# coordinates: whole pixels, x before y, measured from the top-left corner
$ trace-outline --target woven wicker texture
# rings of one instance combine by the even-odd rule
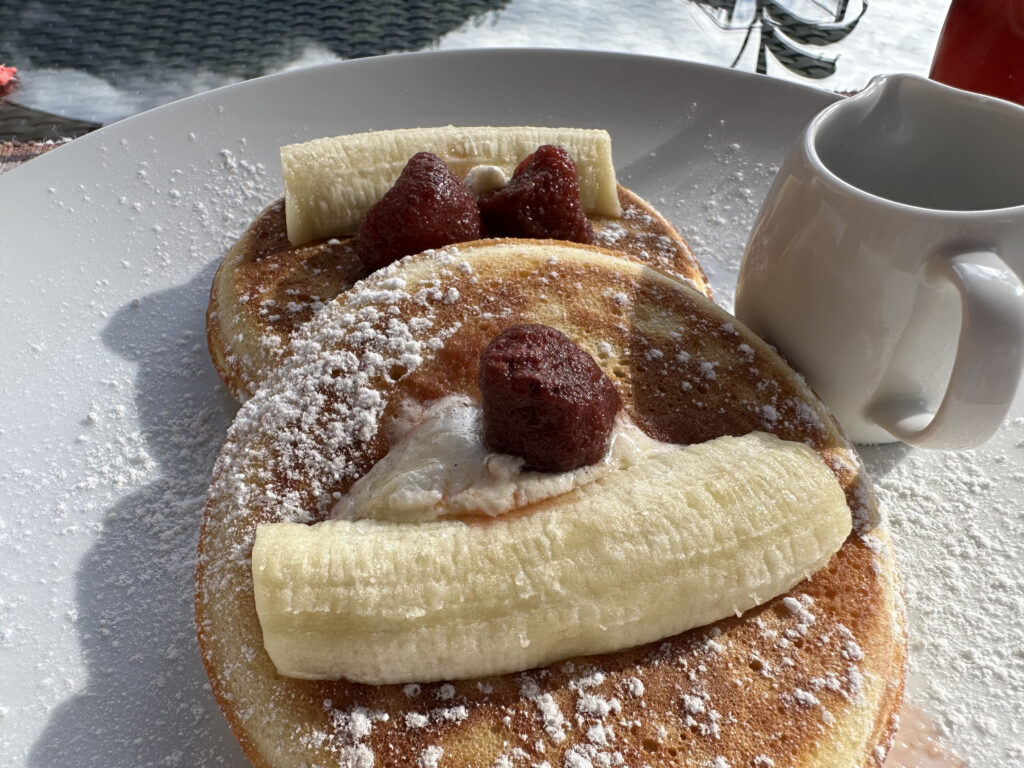
[[[289,61],[314,42],[345,59],[425,47],[473,17],[506,6],[508,0],[394,0],[343,2],[231,0],[189,0],[160,4],[147,0],[49,0],[44,3],[0,2],[0,59],[20,67],[66,67],[85,71],[114,81],[140,68],[162,68],[173,71],[202,69],[247,78],[265,73],[270,65]]]
[[[0,175],[28,161],[57,147],[61,143],[24,143],[0,141]]]
[[[5,101],[0,100],[0,142],[12,140],[55,141],[77,137],[100,127],[97,123],[72,119],[31,109]]]

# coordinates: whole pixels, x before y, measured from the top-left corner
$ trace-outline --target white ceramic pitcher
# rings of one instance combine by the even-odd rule
[[[929,448],[964,448],[979,445],[996,431],[1011,405],[1024,362],[1024,290],[1017,275],[1024,275],[1024,107],[962,91],[915,76],[891,75],[875,78],[861,94],[831,105],[811,121],[781,168],[755,222],[740,272],[735,305],[737,317],[779,348],[828,405],[854,441],[862,442],[904,442]]]

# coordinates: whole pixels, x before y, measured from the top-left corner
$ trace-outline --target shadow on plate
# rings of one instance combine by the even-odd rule
[[[68,768],[158,765],[205,766],[248,766],[211,695],[196,643],[193,613],[193,573],[200,518],[209,475],[236,407],[219,383],[206,351],[203,312],[215,264],[211,264],[187,284],[152,294],[121,308],[104,327],[103,342],[118,354],[138,363],[133,389],[142,448],[126,459],[111,457],[112,476],[152,462],[156,478],[107,509],[94,543],[75,572],[77,618],[75,626],[88,676],[85,688],[55,709],[26,763],[34,768]]]
[[[906,458],[916,449],[902,442],[897,442],[889,444],[858,445],[857,449],[868,469],[871,477],[878,480],[888,475]]]

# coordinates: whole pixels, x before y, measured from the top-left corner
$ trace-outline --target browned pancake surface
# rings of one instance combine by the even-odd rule
[[[368,274],[355,251],[355,238],[319,240],[296,248],[287,239],[283,199],[264,209],[226,256],[213,281],[207,315],[208,344],[214,365],[231,394],[242,401],[251,396],[282,356],[293,333],[324,304]],[[689,281],[697,290],[710,294],[705,275],[683,238],[654,208],[620,184],[618,192],[623,211],[622,218],[591,216],[597,243]]]
[[[507,242],[419,255],[378,273],[329,306],[297,334],[296,352],[240,411],[215,471],[201,534],[197,575],[197,619],[200,643],[216,696],[249,758],[258,766],[617,766],[859,766],[880,764],[903,690],[905,647],[900,600],[887,540],[876,524],[875,502],[852,449],[818,400],[770,347],[702,296],[674,279],[593,249],[550,243]],[[254,607],[248,557],[258,521],[320,519],[346,488],[388,451],[382,425],[405,397],[428,399],[462,391],[474,396],[479,351],[501,328],[523,321],[553,324],[581,344],[615,381],[630,415],[653,436],[685,444],[759,429],[812,444],[838,476],[853,510],[856,530],[826,568],[786,595],[737,618],[627,651],[566,661],[525,673],[443,684],[379,687],[278,677],[264,651]]]

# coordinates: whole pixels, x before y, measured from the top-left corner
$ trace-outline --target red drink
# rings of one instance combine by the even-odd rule
[[[930,73],[932,79],[960,88],[998,97],[1024,105],[1024,0],[953,0],[942,30]]]

